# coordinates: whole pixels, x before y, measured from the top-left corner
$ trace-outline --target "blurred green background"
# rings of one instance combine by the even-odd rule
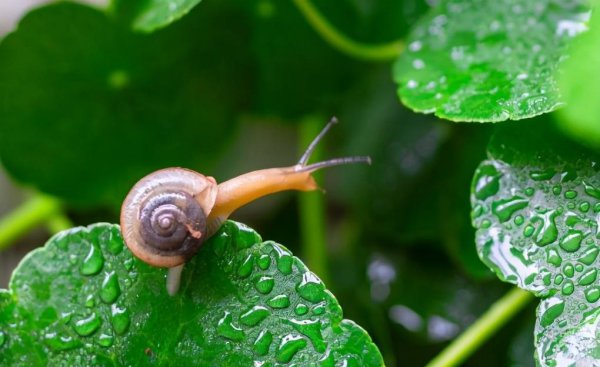
[[[326,170],[318,179],[326,193],[282,193],[257,201],[235,213],[232,218],[254,227],[263,237],[286,245],[316,272],[338,298],[347,317],[367,329],[390,366],[423,366],[508,290],[478,260],[470,220],[469,187],[475,168],[483,158],[492,127],[456,124],[408,111],[399,103],[388,62],[365,62],[340,53],[319,37],[291,2],[271,0],[204,1],[178,22],[150,34],[133,33],[128,27],[130,3],[116,1],[109,11],[73,3],[52,5],[30,12],[14,31],[27,2],[11,0],[0,4],[0,30],[5,33],[0,48],[0,160],[6,171],[0,179],[0,213],[6,214],[40,191],[60,199],[70,220],[78,226],[100,221],[118,222],[119,203],[136,180],[155,169],[171,166],[184,166],[215,177],[219,182],[254,169],[294,164],[315,132],[334,114],[340,121],[321,145],[320,158],[354,155],[371,155],[373,166],[345,166]],[[426,1],[322,0],[317,7],[340,30],[357,41],[376,44],[400,39],[431,5]],[[465,366],[533,366],[533,305],[476,352]],[[325,267],[310,262],[319,261],[302,231],[306,218],[299,212],[300,199],[323,204],[325,214],[320,224],[326,239]],[[40,227],[0,254],[0,287],[6,287],[11,270],[28,250],[44,243],[50,234]]]

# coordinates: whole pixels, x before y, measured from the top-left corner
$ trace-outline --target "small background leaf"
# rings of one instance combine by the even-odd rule
[[[242,365],[306,365],[317,362],[327,366],[343,365],[382,366],[379,352],[366,333],[351,321],[342,319],[342,311],[336,300],[319,279],[285,248],[271,241],[262,242],[257,233],[241,224],[228,221],[186,266],[182,279],[182,290],[172,298],[165,293],[165,269],[153,268],[135,259],[123,244],[118,225],[101,224],[64,232],[51,239],[45,247],[30,254],[14,273],[9,290],[0,292],[0,332],[4,339],[0,345],[0,360],[12,366],[43,365],[186,365],[237,366]]]
[[[202,1],[200,0],[172,0],[168,1],[156,0],[113,0],[112,6],[117,14],[121,17],[125,14],[127,15],[127,21],[131,22],[131,26],[135,31],[151,32],[164,27],[180,19]]]
[[[408,46],[394,66],[394,79],[399,85],[399,95],[403,103],[418,112],[434,113],[440,117],[456,121],[491,122],[531,117],[556,109],[561,103],[555,74],[562,60],[565,48],[576,34],[586,29],[584,22],[589,11],[588,2],[583,0],[572,1],[482,0],[475,1],[445,0],[428,14],[413,30],[408,40]]]
[[[596,322],[600,303],[600,282],[598,271],[600,264],[598,240],[600,233],[597,218],[600,211],[600,190],[599,157],[566,140],[544,120],[521,122],[517,129],[514,123],[499,127],[488,148],[490,159],[482,162],[475,174],[472,186],[473,225],[477,228],[477,243],[480,257],[500,278],[532,292],[544,298],[538,308],[538,318],[536,326],[536,355],[541,365],[552,365],[557,359],[566,365],[576,361],[592,361],[599,363],[600,359],[595,351],[598,347],[597,338],[590,338],[590,324]]]

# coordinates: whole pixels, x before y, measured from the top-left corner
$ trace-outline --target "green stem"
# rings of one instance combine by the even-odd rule
[[[62,213],[62,208],[59,201],[51,197],[40,195],[36,195],[25,202],[15,210],[4,217],[0,219],[0,250],[7,248],[17,239],[35,227],[47,221],[57,215]]]
[[[404,48],[404,42],[401,40],[383,44],[366,44],[355,41],[349,38],[343,34],[327,21],[314,5],[308,0],[294,0],[295,4],[307,21],[323,39],[336,49],[350,56],[360,59],[370,61],[388,61],[393,60],[398,57]]]
[[[490,309],[431,361],[426,367],[447,367],[459,365],[500,328],[531,301],[535,297],[530,293],[518,288],[514,288],[504,296],[493,304]]]
[[[63,212],[59,212],[47,220],[46,225],[47,228],[50,233],[55,234],[64,230],[74,227],[73,223]]]
[[[310,192],[303,192],[299,194],[299,214],[301,238],[301,244],[304,257],[311,270],[315,273],[326,283],[328,279],[327,256],[325,221],[325,205],[322,192],[318,190]],[[319,133],[323,126],[323,119],[312,116],[306,118],[301,122],[299,130],[299,138],[300,146],[304,149],[308,146],[314,137]],[[311,157],[311,161],[315,162],[321,160],[322,150],[318,145]],[[317,172],[312,175],[318,178],[321,176],[321,172]]]

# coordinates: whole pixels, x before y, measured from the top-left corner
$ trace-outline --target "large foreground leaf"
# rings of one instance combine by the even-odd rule
[[[364,330],[351,321],[343,319],[340,306],[321,281],[284,247],[271,241],[262,242],[257,233],[239,223],[227,222],[185,267],[180,292],[171,298],[165,291],[165,270],[151,267],[135,259],[123,244],[118,226],[106,224],[74,229],[57,235],[44,247],[33,252],[23,261],[13,275],[8,291],[0,290],[0,364],[14,366],[50,365],[55,366],[162,366],[166,365],[179,366],[381,366],[383,362],[378,350]]]
[[[584,29],[589,9],[585,0],[547,0],[539,1],[517,0],[479,0],[475,1],[455,0],[445,0],[417,25],[409,38],[408,47],[395,65],[394,77],[399,86],[399,95],[404,104],[419,112],[435,113],[439,117],[457,121],[500,121],[508,119],[522,119],[554,110],[561,104],[555,74],[564,57],[566,47],[575,35]]]
[[[598,365],[600,361],[597,324],[600,320],[600,279],[598,275],[600,264],[599,228],[600,208],[600,156],[592,154],[567,141],[551,129],[547,121],[521,122],[516,130],[513,126],[502,127],[497,131],[488,148],[490,159],[482,162],[476,172],[472,187],[473,223],[477,230],[476,238],[480,257],[500,278],[532,292],[543,298],[538,308],[536,330],[536,354],[541,366],[568,366],[578,361],[584,365]]]

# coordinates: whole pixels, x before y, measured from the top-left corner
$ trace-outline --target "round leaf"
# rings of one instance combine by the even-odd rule
[[[474,176],[471,192],[473,224],[477,229],[476,240],[480,257],[500,278],[545,298],[539,305],[536,329],[536,354],[541,366],[554,366],[553,361],[583,361],[595,361],[589,365],[600,363],[596,351],[600,345],[588,323],[596,321],[600,306],[600,280],[598,273],[600,258],[598,215],[600,211],[600,177],[598,164],[600,157],[584,150],[566,140],[549,128],[546,120],[519,124],[520,130],[511,126],[497,130],[488,148],[490,159],[481,163]]]
[[[181,291],[171,298],[165,291],[165,270],[151,267],[135,259],[124,245],[117,225],[101,224],[71,230],[54,236],[46,246],[33,252],[22,262],[13,275],[9,291],[0,291],[0,360],[12,366],[38,365],[153,366],[165,365],[260,366],[308,365],[314,363],[324,366],[346,365],[383,366],[381,355],[365,331],[351,321],[343,319],[340,306],[321,281],[284,247],[271,241],[262,241],[256,232],[239,223],[226,222],[219,232],[210,239],[184,268]]]
[[[399,85],[399,95],[403,103],[416,111],[435,114],[440,117],[456,121],[490,122],[521,119],[538,115],[554,110],[561,105],[555,74],[564,57],[565,49],[575,35],[585,29],[585,22],[589,10],[588,1],[561,1],[547,0],[541,1],[445,0],[417,25],[408,40],[408,47],[396,63],[394,69],[394,79]]]

